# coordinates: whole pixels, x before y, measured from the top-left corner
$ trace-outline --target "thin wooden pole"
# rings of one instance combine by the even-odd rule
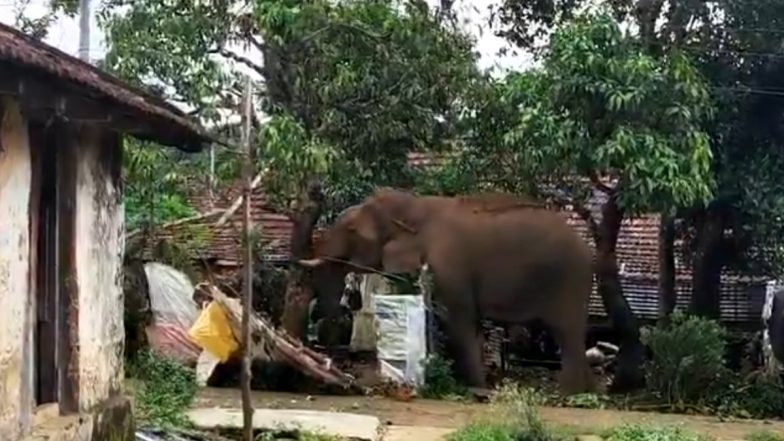
[[[250,154],[251,150],[251,79],[247,76],[243,99],[243,116],[244,120],[242,136],[242,143],[245,150],[243,169],[244,188],[243,193],[243,230],[244,244],[243,257],[244,263],[243,276],[243,306],[241,326],[242,337],[243,363],[241,383],[243,418],[243,441],[253,441],[253,416],[254,410],[252,405],[250,384],[251,376],[251,347],[250,316],[253,304],[252,270],[253,262],[253,245],[251,239],[251,219],[250,215],[253,167]]]
[[[80,19],[79,23],[80,27],[79,42],[79,58],[86,62],[90,63],[90,20],[91,16],[90,5],[90,0],[80,0],[79,5],[79,11]]]

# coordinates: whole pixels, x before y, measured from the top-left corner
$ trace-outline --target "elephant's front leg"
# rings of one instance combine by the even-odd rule
[[[479,314],[474,294],[470,288],[472,284],[465,278],[469,272],[459,265],[451,264],[434,258],[429,263],[435,282],[435,294],[434,299],[446,308],[445,325],[449,342],[464,383],[473,388],[485,388],[486,382],[482,356],[482,344],[478,318]]]
[[[450,317],[446,324],[448,335],[451,345],[454,349],[455,357],[460,369],[464,376],[463,380],[469,387],[482,389],[486,387],[486,381],[482,353],[482,347],[483,339],[476,323],[468,322],[461,318]]]

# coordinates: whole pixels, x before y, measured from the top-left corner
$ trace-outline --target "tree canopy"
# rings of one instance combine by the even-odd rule
[[[726,262],[761,274],[776,275],[784,269],[784,261],[778,245],[784,238],[784,229],[780,220],[784,206],[781,189],[782,115],[784,104],[781,88],[784,4],[774,0],[738,1],[734,0],[666,2],[662,0],[622,0],[607,3],[615,19],[628,25],[639,38],[649,54],[665,54],[675,51],[688,55],[709,85],[717,115],[703,127],[711,139],[713,154],[711,166],[716,191],[707,211],[710,216],[723,216],[726,228],[733,230],[735,258]],[[495,31],[520,47],[535,48],[545,46],[551,33],[590,4],[585,0],[554,0],[531,2],[516,0],[503,0],[494,15]],[[685,220],[699,231],[703,223],[701,210],[696,210],[697,216],[687,215]]]
[[[546,52],[543,69],[512,74],[497,83],[480,98],[472,124],[474,132],[461,158],[461,167],[470,171],[476,181],[489,182],[511,191],[543,194],[552,198],[553,183],[573,202],[582,202],[594,189],[617,194],[620,207],[630,213],[667,210],[672,207],[704,202],[710,199],[712,187],[710,139],[701,127],[713,113],[708,86],[686,56],[678,53],[655,57],[642,50],[639,40],[622,32],[617,22],[608,14],[581,16],[556,31]]]
[[[297,196],[312,178],[328,178],[338,206],[353,202],[372,184],[404,185],[411,179],[405,166],[406,153],[413,150],[438,150],[453,136],[463,93],[483,77],[476,70],[472,41],[457,29],[444,23],[423,1],[374,0],[370,1],[255,1],[249,6],[242,2],[229,1],[172,3],[158,0],[138,0],[125,5],[116,0],[101,12],[109,46],[105,65],[125,78],[157,87],[162,95],[191,107],[205,123],[227,127],[232,115],[238,115],[241,74],[251,73],[256,81],[258,109],[273,119],[257,123],[259,139],[257,156],[259,169],[266,170],[267,185],[281,196],[280,206]]]

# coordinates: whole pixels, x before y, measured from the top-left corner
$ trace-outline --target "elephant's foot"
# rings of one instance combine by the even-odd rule
[[[616,367],[614,376],[610,391],[614,393],[619,393],[628,392],[639,389],[645,386],[645,379],[642,367],[644,360],[644,353],[641,345],[621,345],[620,351],[616,358]]]
[[[596,379],[593,373],[587,363],[583,365],[571,366],[565,365],[563,369],[559,372],[559,384],[562,395],[567,396],[585,393],[595,392],[597,388]]]
[[[480,402],[484,402],[489,401],[492,391],[491,389],[485,388],[472,387],[467,390],[473,395],[476,400]]]

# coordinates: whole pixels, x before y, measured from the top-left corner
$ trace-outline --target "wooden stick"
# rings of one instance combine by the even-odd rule
[[[243,253],[244,267],[243,272],[244,276],[243,287],[244,294],[241,325],[242,337],[242,364],[241,383],[243,418],[243,441],[253,441],[253,409],[251,399],[251,356],[250,352],[251,344],[250,320],[253,303],[253,289],[252,285],[253,279],[253,246],[251,238],[251,219],[250,215],[253,165],[251,155],[251,136],[250,132],[251,108],[251,79],[247,76],[243,99],[243,115],[244,119],[243,144],[245,151],[243,169],[244,186],[243,197],[243,226],[244,248]],[[227,216],[225,212],[219,223]]]

